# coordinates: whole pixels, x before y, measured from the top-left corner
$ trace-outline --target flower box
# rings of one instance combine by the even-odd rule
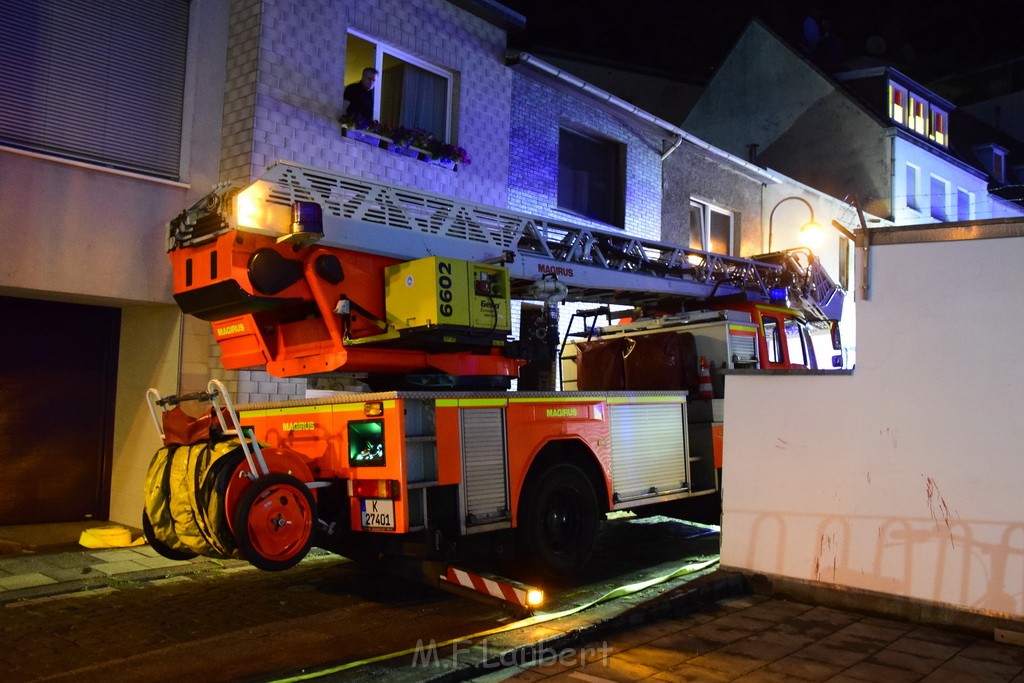
[[[377,147],[387,149],[391,139],[365,130],[361,130],[342,125],[342,133],[345,137]]]

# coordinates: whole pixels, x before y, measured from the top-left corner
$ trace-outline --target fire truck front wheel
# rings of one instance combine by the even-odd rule
[[[521,549],[527,561],[529,573],[539,573],[542,577],[562,581],[568,580],[590,557],[599,528],[598,504],[593,485],[585,473],[574,464],[558,464],[544,471],[534,478],[524,493],[519,515],[519,533]]]
[[[316,503],[311,491],[303,482],[288,474],[276,473],[257,478],[243,490],[235,509],[233,529],[237,546],[244,559],[260,569],[267,571],[282,571],[292,567],[304,558],[311,547],[317,514]]]

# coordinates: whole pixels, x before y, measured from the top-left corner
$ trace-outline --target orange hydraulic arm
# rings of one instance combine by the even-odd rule
[[[210,322],[222,353],[222,364],[227,370],[263,365],[271,375],[285,377],[339,370],[400,375],[419,372],[466,376],[515,377],[524,361],[506,356],[504,347],[454,342],[438,347],[373,343],[372,337],[386,336],[384,269],[399,262],[394,258],[317,245],[319,206],[310,202],[295,206],[292,224],[274,236],[232,227],[237,192],[209,196],[170,223],[174,297],[182,311]]]

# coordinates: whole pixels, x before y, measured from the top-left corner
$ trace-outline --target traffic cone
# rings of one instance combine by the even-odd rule
[[[711,382],[711,377],[707,357],[701,355],[700,360],[698,376],[699,381],[698,390],[698,399],[713,399],[713,390]]]

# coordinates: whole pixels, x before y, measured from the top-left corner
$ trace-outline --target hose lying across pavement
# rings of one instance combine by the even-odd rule
[[[558,612],[535,615],[519,621],[492,629],[438,643],[432,643],[432,647],[442,648],[453,644],[539,624],[574,614],[602,603],[638,592],[670,580],[698,572],[718,564],[718,558],[684,565],[666,575],[619,587],[587,603]],[[369,664],[415,653],[418,648],[409,648],[403,650],[352,662],[316,671],[279,679],[272,683],[289,683],[307,680],[337,673]]]

